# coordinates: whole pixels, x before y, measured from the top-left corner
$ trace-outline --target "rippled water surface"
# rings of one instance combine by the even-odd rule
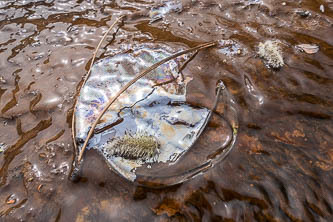
[[[301,0],[297,1],[259,0],[156,1],[112,0],[42,0],[9,0],[0,2],[0,217],[2,221],[206,221],[332,221],[333,205],[333,5],[333,0]],[[71,136],[71,121],[74,102],[83,76],[87,73],[95,48],[109,26],[121,15],[128,15],[123,21],[111,31],[98,53],[97,59],[108,57],[130,50],[132,46],[147,43],[179,44],[188,48],[208,41],[219,40],[219,45],[199,52],[183,70],[194,77],[187,87],[187,101],[194,105],[210,107],[215,96],[215,84],[221,79],[236,100],[239,124],[238,135],[235,146],[227,158],[205,173],[179,185],[162,189],[150,189],[136,186],[110,171],[100,155],[90,149],[86,154],[82,169],[83,177],[77,184],[67,180],[75,153]],[[257,55],[259,43],[267,40],[277,40],[280,44],[285,65],[279,70],[269,69]],[[296,49],[298,44],[313,44],[319,46],[319,51],[313,55]],[[214,117],[208,127],[211,132],[214,127]]]

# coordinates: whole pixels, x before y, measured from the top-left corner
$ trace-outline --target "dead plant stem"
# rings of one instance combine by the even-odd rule
[[[98,44],[94,53],[93,52],[93,57],[90,64],[90,67],[85,77],[83,82],[77,91],[80,91],[81,89],[85,84],[91,73],[91,70],[96,58],[98,52],[102,44],[106,37],[112,29],[125,15],[122,15],[116,19],[105,33],[102,38]],[[74,104],[72,120],[72,137],[74,142],[74,146],[75,150],[77,150],[77,146],[75,140],[75,116],[76,108],[78,100],[78,95],[77,97]]]

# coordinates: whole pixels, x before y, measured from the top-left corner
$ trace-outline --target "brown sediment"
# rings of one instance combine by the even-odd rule
[[[64,134],[65,130],[62,130],[59,132],[53,137],[47,140],[45,143],[46,144],[50,143],[57,140],[58,139]]]
[[[10,147],[4,152],[5,160],[2,165],[0,169],[0,174],[1,180],[0,185],[4,185],[6,183],[6,179],[8,175],[8,171],[9,165],[18,154],[22,152],[21,149],[28,141],[37,136],[38,133],[43,130],[49,127],[52,123],[52,119],[47,119],[49,120],[43,120],[38,123],[35,127],[28,131],[22,134],[19,139],[15,144]]]
[[[282,2],[275,0],[247,1],[226,0],[193,1],[181,0],[184,10],[165,15],[163,19],[150,24],[148,11],[161,1],[21,1],[7,0],[0,3],[0,74],[7,82],[0,82],[0,144],[4,143],[7,147],[0,154],[0,199],[0,221],[69,221],[77,219],[84,221],[158,220],[213,221],[330,221],[333,213],[332,189],[333,167],[333,132],[332,121],[333,113],[332,80],[333,52],[333,9],[330,0],[315,1],[307,0]],[[182,71],[183,77],[193,77],[187,88],[187,101],[193,105],[212,107],[216,81],[222,79],[238,107],[239,128],[236,144],[228,157],[213,168],[191,180],[173,187],[158,189],[136,187],[111,171],[96,152],[88,150],[82,169],[85,177],[76,184],[68,182],[69,166],[74,155],[71,134],[71,124],[74,100],[82,78],[88,71],[93,53],[108,28],[111,14],[114,20],[120,15],[136,13],[127,24],[120,25],[115,38],[110,35],[101,57],[107,57],[128,51],[128,46],[150,43],[178,44],[188,48],[203,42],[222,40],[232,40],[208,51],[198,53]],[[260,58],[255,56],[258,44],[267,40],[280,40],[286,66],[278,72],[266,68]],[[193,152],[208,149],[227,135],[215,114]],[[301,44],[319,45],[319,51],[314,54],[301,53],[295,46]],[[8,205],[5,201],[9,195],[15,195],[16,203]],[[63,168],[56,175],[50,171]],[[216,111],[225,109],[222,103]],[[325,11],[320,12],[320,5],[324,5]],[[37,187],[41,184],[44,185],[39,193]]]
[[[18,85],[18,80],[19,82],[20,78],[21,77],[17,76],[15,78],[15,88],[12,92],[12,98],[1,110],[1,112],[2,114],[6,112],[12,108],[17,104],[16,94],[20,89]]]

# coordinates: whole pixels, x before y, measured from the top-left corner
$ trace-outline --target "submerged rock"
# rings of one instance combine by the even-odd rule
[[[267,65],[272,68],[277,69],[281,68],[284,64],[282,53],[280,48],[279,45],[278,41],[274,41],[268,40],[264,43],[259,43],[258,49],[258,53],[261,58],[264,59]]]

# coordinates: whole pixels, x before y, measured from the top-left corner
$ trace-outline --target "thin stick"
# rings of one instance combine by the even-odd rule
[[[93,56],[90,66],[89,70],[86,76],[82,85],[83,86],[84,86],[86,82],[90,75],[91,71],[93,65],[97,54],[99,49],[100,49],[102,43],[105,39],[108,34],[117,23],[117,22],[121,20],[125,15],[123,15],[118,18],[114,22],[109,28],[104,35],[100,41],[93,55]]]
[[[182,55],[196,50],[200,50],[206,48],[216,45],[216,42],[208,42],[210,43],[205,43],[195,47],[179,52],[164,59],[156,63],[148,68],[137,75],[130,81],[124,86],[118,92],[106,105],[93,124],[89,131],[86,139],[83,145],[78,158],[78,162],[80,162],[89,140],[93,133],[95,128],[104,114],[109,108],[117,99],[121,94],[125,91],[133,84],[138,80],[156,68],[164,63],[168,62],[170,60]]]
[[[113,23],[105,33],[102,38],[98,44],[94,53],[93,52],[93,57],[91,61],[90,67],[85,77],[83,82],[77,91],[80,91],[81,89],[85,84],[91,73],[91,70],[96,58],[98,52],[102,44],[106,37],[112,29],[125,15],[122,15],[113,22]],[[75,140],[75,117],[74,117],[76,110],[77,103],[78,101],[78,97],[77,97],[74,104],[74,107],[72,119],[72,136],[74,143],[74,147],[76,151],[77,149],[77,148]]]

